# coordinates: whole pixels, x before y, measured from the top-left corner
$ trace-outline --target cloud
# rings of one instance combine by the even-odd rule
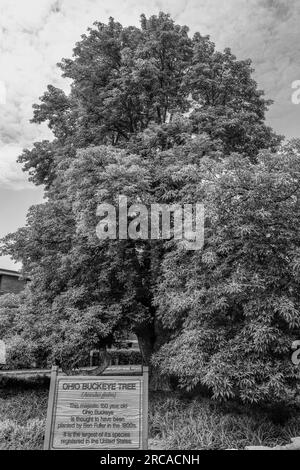
[[[6,103],[6,86],[4,82],[0,81],[0,105],[5,105]]]
[[[34,187],[27,180],[24,176],[24,173],[22,172],[21,165],[17,164],[16,159],[23,149],[17,146],[7,144],[9,145],[2,145],[0,148],[0,182],[1,188],[6,188],[20,190]]]
[[[269,122],[279,131],[291,136],[299,135],[300,106],[293,105],[291,101],[291,83],[300,78],[300,57],[299,40],[300,2],[296,0],[123,0],[75,0],[0,0],[0,152],[1,164],[0,184],[8,184],[10,179],[12,186],[20,184],[20,172],[17,166],[13,167],[12,160],[17,154],[17,149],[32,145],[35,140],[52,137],[46,127],[29,124],[32,113],[32,104],[37,101],[49,83],[68,89],[68,82],[62,79],[56,65],[63,57],[70,57],[75,43],[91,24],[97,20],[104,22],[111,16],[125,25],[133,24],[138,25],[140,15],[143,11],[146,15],[156,14],[161,10],[170,12],[177,22],[190,26],[191,32],[199,31],[203,34],[210,34],[218,48],[230,47],[239,58],[252,58],[256,70],[255,75],[260,87],[264,88],[268,97],[276,101],[268,115]],[[6,92],[5,104],[1,99],[3,86]]]

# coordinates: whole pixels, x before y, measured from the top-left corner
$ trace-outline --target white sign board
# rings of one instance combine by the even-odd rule
[[[59,450],[64,449],[68,450],[73,449],[81,450],[88,449],[109,449],[113,450],[124,449],[132,450],[145,449],[147,444],[148,382],[148,372],[139,376],[56,376],[52,376],[49,397],[45,449]]]

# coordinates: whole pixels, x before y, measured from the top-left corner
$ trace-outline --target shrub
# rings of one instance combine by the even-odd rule
[[[27,341],[20,336],[12,336],[7,343],[7,366],[13,369],[24,368],[31,368],[35,363],[35,347],[31,341]]]
[[[113,363],[119,362],[117,363],[121,365],[137,364],[141,364],[142,362],[142,357],[140,351],[136,350],[128,349],[117,349],[113,350],[109,350],[109,354],[111,358]]]

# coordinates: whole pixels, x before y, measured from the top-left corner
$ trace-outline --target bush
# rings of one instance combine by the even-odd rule
[[[13,369],[31,368],[35,363],[35,346],[30,342],[25,340],[19,336],[14,336],[8,340],[7,345],[7,366]]]
[[[0,400],[3,394],[10,393],[18,394],[23,391],[30,390],[36,392],[39,390],[44,391],[49,390],[50,378],[44,375],[42,376],[33,376],[25,378],[16,376],[14,377],[4,376],[0,376]]]
[[[117,363],[120,365],[141,364],[142,362],[142,357],[140,351],[136,350],[128,349],[116,349],[114,350],[110,350],[108,351],[113,363],[119,362]]]

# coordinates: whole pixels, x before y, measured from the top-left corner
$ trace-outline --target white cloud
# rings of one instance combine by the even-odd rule
[[[2,81],[0,81],[0,105],[5,105],[6,103],[6,84]]]
[[[28,123],[32,113],[32,103],[37,102],[49,82],[57,86],[66,87],[66,81],[62,80],[56,64],[63,57],[70,57],[75,43],[91,24],[97,20],[106,22],[110,15],[125,25],[139,23],[139,16],[143,12],[147,15],[154,14],[161,10],[169,11],[178,23],[189,25],[192,32],[198,30],[203,34],[210,34],[219,48],[230,46],[239,58],[253,57],[257,80],[260,86],[266,90],[268,96],[277,101],[268,115],[270,122],[276,129],[289,135],[299,135],[298,126],[300,115],[300,106],[296,106],[291,103],[291,83],[300,78],[300,51],[299,47],[300,35],[299,25],[300,15],[300,2],[296,0],[124,0],[53,0],[0,0],[0,84],[6,84],[6,104],[0,104],[0,168],[5,177],[0,176],[0,184],[11,182],[12,186],[19,185],[22,179],[18,167],[12,164],[13,148],[29,146],[35,141],[50,135],[45,126],[36,126]]]
[[[22,267],[22,264],[18,262],[19,263],[15,263],[9,256],[1,256],[0,259],[0,265],[1,269],[9,269],[11,270],[20,271]]]
[[[24,173],[22,172],[21,165],[16,162],[17,157],[21,154],[22,148],[14,145],[4,145],[0,147],[0,182],[1,188],[13,188],[18,190],[25,189],[33,187],[24,177]]]

